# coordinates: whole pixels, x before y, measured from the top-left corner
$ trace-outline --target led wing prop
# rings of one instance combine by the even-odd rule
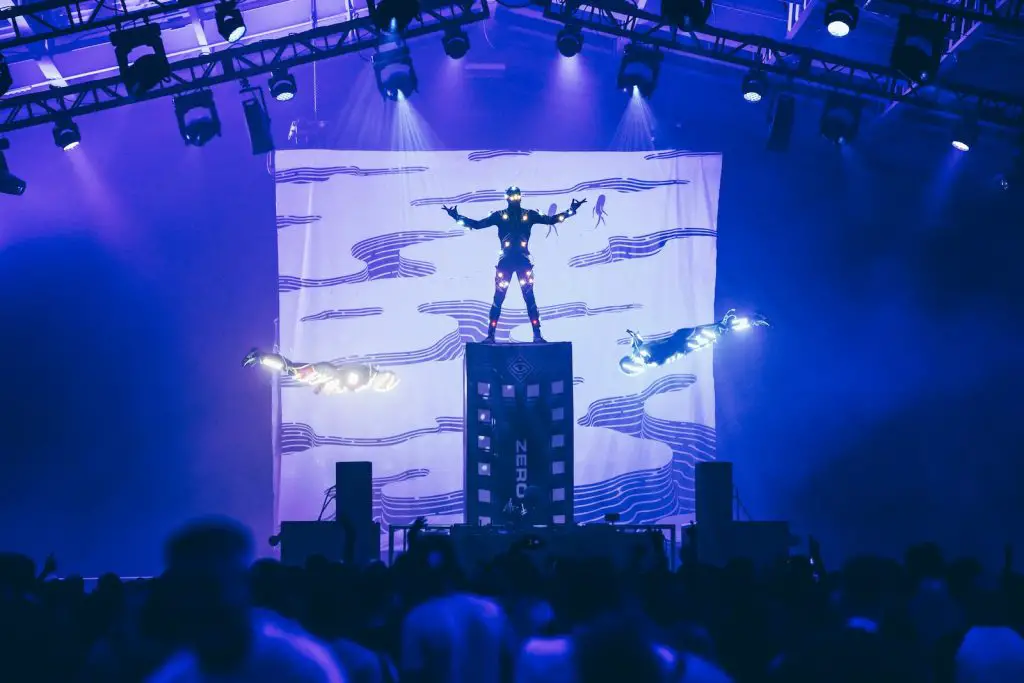
[[[622,372],[628,375],[638,375],[650,368],[664,365],[688,354],[711,346],[733,332],[742,332],[755,327],[769,326],[768,320],[761,315],[747,316],[738,316],[734,309],[727,312],[725,316],[718,322],[677,330],[666,338],[648,342],[638,333],[631,330],[627,330],[631,338],[631,352],[620,360],[619,365]]]
[[[297,382],[311,387],[315,393],[331,395],[369,390],[380,392],[392,391],[399,383],[398,377],[392,372],[369,364],[335,364],[327,362],[311,363],[296,363],[279,354],[264,352],[254,349],[243,360],[243,367],[261,366],[269,371],[285,375]]]

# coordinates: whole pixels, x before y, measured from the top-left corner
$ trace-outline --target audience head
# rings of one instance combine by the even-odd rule
[[[406,597],[412,604],[443,596],[462,589],[464,585],[464,577],[450,537],[438,534],[427,534],[418,538],[407,554],[403,557],[402,568],[402,575]]]
[[[674,660],[665,656],[651,637],[649,626],[645,622],[620,615],[609,614],[600,617],[579,629],[575,635],[573,652],[577,683],[667,683],[680,677]]]
[[[252,635],[248,571],[253,551],[252,539],[245,528],[231,520],[208,519],[189,524],[171,536],[165,548],[166,571],[162,579],[162,606],[174,626],[175,636],[195,649],[205,668],[213,671],[229,669],[247,655]]]
[[[32,559],[26,556],[14,553],[0,552],[0,599],[15,597],[19,597],[30,591],[33,586],[36,575],[36,564]]]

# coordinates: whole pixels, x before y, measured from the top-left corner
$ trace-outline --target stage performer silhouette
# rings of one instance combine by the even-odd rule
[[[504,210],[494,212],[482,220],[470,219],[458,213],[456,206],[451,207],[443,206],[444,211],[461,225],[473,230],[497,226],[502,249],[495,273],[495,289],[486,342],[493,343],[502,306],[514,273],[518,278],[533,330],[534,342],[544,342],[540,329],[539,311],[535,300],[533,263],[528,249],[532,226],[537,224],[554,225],[574,215],[585,200],[573,199],[568,210],[554,215],[544,215],[534,210],[522,209],[521,204],[522,192],[514,186],[507,189],[505,195],[507,206]]]

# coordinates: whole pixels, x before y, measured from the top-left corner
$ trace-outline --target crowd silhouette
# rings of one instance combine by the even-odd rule
[[[50,557],[41,569],[29,557],[0,553],[0,681],[115,683],[217,681],[360,683],[712,683],[1024,683],[1024,591],[1008,554],[1001,572],[987,573],[973,560],[946,561],[934,544],[911,547],[902,563],[874,557],[853,558],[840,571],[826,572],[816,550],[764,570],[740,559],[720,568],[701,565],[689,554],[675,573],[664,567],[617,565],[603,558],[559,558],[555,548],[540,552],[534,543],[520,544],[482,567],[460,568],[451,538],[414,529],[408,550],[390,567],[378,562],[364,566],[313,557],[301,568],[263,559],[251,563],[254,547],[248,531],[229,520],[206,520],[188,525],[167,541],[164,574],[154,579],[125,581],[112,574],[101,577],[91,592],[80,577],[52,578],[58,564]]]

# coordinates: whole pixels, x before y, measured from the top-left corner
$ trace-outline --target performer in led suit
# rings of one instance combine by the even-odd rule
[[[257,364],[285,375],[298,382],[312,387],[314,393],[330,395],[362,391],[370,388],[378,392],[389,392],[398,385],[399,379],[393,372],[380,369],[376,366],[364,364],[351,364],[337,365],[328,362],[310,363],[296,363],[279,354],[263,352],[254,348],[243,360],[243,367],[249,367]]]
[[[568,210],[554,215],[545,215],[533,210],[528,210],[521,207],[522,194],[519,188],[513,186],[506,190],[507,207],[481,220],[473,220],[458,213],[456,206],[451,207],[443,206],[444,211],[461,225],[475,230],[497,225],[502,251],[495,272],[495,291],[489,319],[489,327],[486,342],[493,343],[502,306],[513,274],[518,277],[533,332],[534,342],[544,342],[540,329],[539,311],[535,300],[533,263],[528,246],[533,225],[555,225],[574,215],[582,204],[587,202],[573,199]]]
[[[631,353],[620,360],[619,365],[623,373],[630,375],[638,375],[650,368],[661,366],[674,361],[683,356],[710,346],[732,332],[746,330],[752,327],[768,326],[769,322],[763,316],[741,317],[737,316],[734,310],[729,310],[721,321],[690,328],[684,328],[676,331],[663,340],[646,342],[636,331],[628,330],[632,343]]]

